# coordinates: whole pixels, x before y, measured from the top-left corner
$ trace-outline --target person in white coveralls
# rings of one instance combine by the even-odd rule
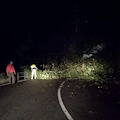
[[[31,79],[34,79],[32,78],[36,79],[36,74],[37,68],[35,64],[33,64],[30,66],[31,70]]]

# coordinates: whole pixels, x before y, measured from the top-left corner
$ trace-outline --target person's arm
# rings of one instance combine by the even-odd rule
[[[16,75],[16,72],[13,73]]]
[[[13,71],[16,76],[16,74],[15,69],[13,65]]]

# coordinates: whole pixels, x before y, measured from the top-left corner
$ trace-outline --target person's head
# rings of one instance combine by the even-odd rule
[[[13,61],[10,61],[10,64],[13,64]]]

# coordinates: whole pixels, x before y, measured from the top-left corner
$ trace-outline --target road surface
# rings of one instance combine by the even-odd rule
[[[29,81],[19,82],[13,85],[9,85],[3,86],[0,87],[0,120],[68,120],[68,119],[65,114],[60,105],[60,102],[58,98],[58,90],[61,84],[64,80],[27,80]],[[66,81],[61,88],[61,95],[62,101],[65,107],[74,120],[120,120],[120,90],[118,85],[113,86],[109,85],[105,85],[101,86],[94,83],[85,82],[78,80],[69,80],[71,81]]]

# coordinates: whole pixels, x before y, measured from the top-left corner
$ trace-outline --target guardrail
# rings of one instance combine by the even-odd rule
[[[20,79],[25,80],[25,77],[24,72],[17,72],[17,80],[22,80]]]
[[[9,83],[9,80],[7,75],[4,71],[4,73],[0,73],[0,85],[7,83]],[[16,72],[15,78],[16,80],[17,81],[28,79],[25,77],[25,75],[23,71],[19,72]]]

